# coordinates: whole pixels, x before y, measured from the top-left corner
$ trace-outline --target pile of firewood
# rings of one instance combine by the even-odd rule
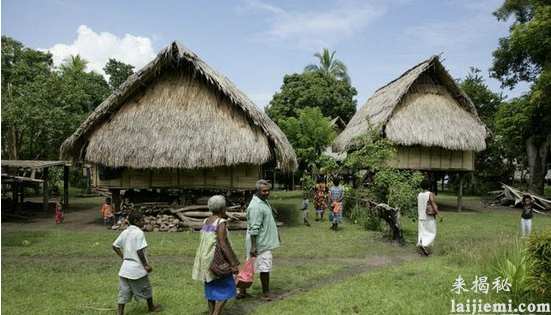
[[[493,200],[500,202],[501,205],[508,206],[516,206],[522,203],[523,196],[527,195],[531,197],[533,201],[533,205],[535,209],[540,210],[547,211],[551,210],[551,200],[542,197],[529,192],[519,190],[506,184],[502,184],[503,191],[497,191],[497,195]]]
[[[144,231],[155,232],[177,232],[190,229],[197,230],[201,229],[203,221],[212,214],[206,205],[192,205],[181,207],[173,206],[167,203],[157,203],[153,202],[149,203],[134,204],[133,209],[141,211],[144,215],[145,222]],[[226,215],[228,219],[227,227],[231,230],[247,229],[246,213],[238,211],[228,211],[240,209],[240,206],[228,208]],[[129,225],[126,221],[112,227],[113,230],[123,230]]]

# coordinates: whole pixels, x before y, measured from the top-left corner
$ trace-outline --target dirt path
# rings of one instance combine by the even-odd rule
[[[47,214],[41,210],[42,204],[37,202],[35,203],[26,203],[23,211],[28,218],[24,220],[6,220],[2,219],[1,229],[5,231],[34,230],[43,230],[51,228],[59,228],[69,230],[92,231],[105,231],[106,229],[103,224],[103,221],[101,217],[100,210],[102,203],[102,198],[94,197],[92,198],[80,199],[76,202],[65,209],[65,218],[63,224],[55,224],[55,213],[54,206],[50,204],[50,209]],[[35,201],[34,199],[28,198],[29,201]]]
[[[276,299],[270,303],[276,303],[280,300],[291,297],[298,294],[322,287],[329,286],[337,282],[351,278],[365,272],[393,265],[398,265],[424,258],[414,253],[406,255],[375,255],[360,259],[346,258],[341,259],[335,258],[296,259],[288,258],[277,258],[278,264],[284,265],[300,263],[304,261],[311,263],[334,263],[338,261],[350,267],[316,280],[304,283],[300,286],[292,290],[275,292]],[[243,299],[238,303],[230,303],[225,308],[226,312],[237,315],[254,314],[254,310],[265,302],[261,301],[257,294],[249,298]]]

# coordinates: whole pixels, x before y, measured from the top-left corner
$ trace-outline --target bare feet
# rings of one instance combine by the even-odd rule
[[[149,309],[148,312],[150,313],[157,312],[161,312],[163,309],[162,305],[158,304],[160,305],[155,306],[153,309]]]

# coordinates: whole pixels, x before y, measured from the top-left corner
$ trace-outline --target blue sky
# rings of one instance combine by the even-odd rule
[[[100,71],[110,57],[134,65],[137,70],[153,59],[160,50],[176,40],[194,52],[212,67],[230,79],[260,107],[266,106],[274,93],[280,90],[284,75],[302,71],[306,65],[318,62],[313,55],[324,47],[336,52],[335,57],[347,65],[352,84],[358,91],[358,106],[363,105],[375,90],[396,78],[406,70],[435,54],[442,54],[443,64],[454,78],[464,78],[472,67],[480,68],[490,89],[513,98],[528,90],[527,84],[512,90],[501,90],[498,80],[488,78],[488,70],[492,62],[492,51],[497,47],[499,38],[507,35],[510,22],[498,22],[492,14],[504,0],[324,0],[300,1],[238,0],[234,1],[148,0],[3,0],[1,4],[1,34],[14,38],[30,48],[51,50],[56,65],[69,55],[79,54],[88,61],[90,70]]]

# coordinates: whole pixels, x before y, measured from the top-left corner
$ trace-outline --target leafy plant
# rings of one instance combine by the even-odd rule
[[[360,226],[366,230],[377,231],[381,230],[381,225],[380,227],[381,220],[370,208],[366,208],[358,206],[354,206],[351,211],[351,221]]]
[[[508,281],[511,285],[509,293],[512,299],[517,302],[530,300],[531,296],[531,292],[533,289],[533,279],[528,271],[532,269],[529,258],[527,259],[522,243],[518,241],[516,241],[511,248],[510,248],[497,258],[493,266],[494,271],[503,279],[508,279]]]
[[[369,198],[375,202],[380,203],[385,203],[394,208],[400,209],[401,213],[413,218],[417,215],[416,200],[416,196],[418,192],[418,186],[423,176],[418,172],[414,172],[402,171],[393,166],[394,162],[397,157],[397,151],[393,142],[382,137],[380,130],[380,126],[375,126],[370,124],[365,134],[355,138],[353,141],[356,150],[348,155],[344,162],[345,166],[356,171],[367,169],[370,174],[373,174],[373,180],[367,188]]]
[[[547,230],[530,234],[526,241],[526,253],[531,262],[530,273],[533,277],[534,289],[536,294],[544,298],[551,298],[551,230]]]

